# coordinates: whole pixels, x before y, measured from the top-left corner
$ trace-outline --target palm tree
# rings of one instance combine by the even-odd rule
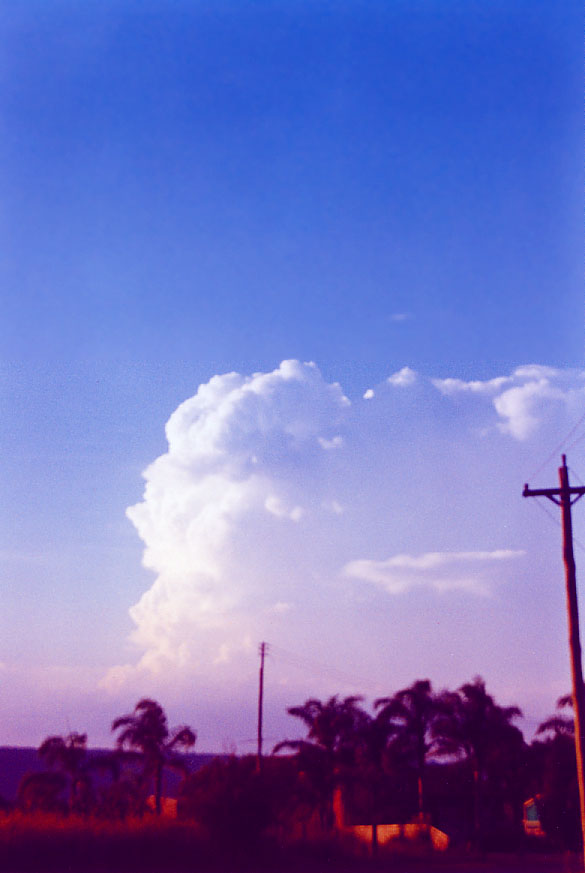
[[[425,801],[424,792],[424,773],[427,760],[431,752],[438,748],[438,740],[434,730],[440,710],[437,696],[433,692],[431,682],[427,679],[415,681],[411,686],[398,692],[393,696],[375,700],[375,708],[379,710],[379,718],[386,723],[388,735],[394,737],[395,749],[412,768],[416,774],[418,794],[418,811],[421,818],[424,814]]]
[[[378,848],[378,827],[383,799],[386,799],[389,786],[389,774],[392,770],[389,752],[389,740],[391,736],[386,717],[379,713],[374,717],[364,712],[365,717],[359,727],[355,741],[355,765],[354,781],[366,796],[366,805],[372,830],[372,854],[376,856]]]
[[[435,727],[439,736],[440,751],[459,755],[469,762],[472,771],[474,802],[473,834],[476,844],[480,837],[483,795],[488,780],[506,781],[506,771],[523,756],[525,745],[521,731],[511,723],[523,714],[517,706],[500,707],[487,692],[484,680],[477,675],[472,682],[462,685],[455,694],[447,693],[442,696],[443,712]]]
[[[38,754],[50,767],[54,767],[61,771],[67,781],[69,788],[69,797],[68,806],[70,811],[86,807],[90,788],[89,768],[87,758],[87,734],[72,732],[66,736],[51,736],[45,739],[38,750]]]
[[[562,736],[574,738],[575,732],[574,718],[558,711],[556,714],[550,717],[540,724],[536,732],[539,736],[544,734],[548,736],[553,735],[553,737]],[[562,710],[569,707],[573,708],[573,702],[572,695],[564,695],[557,700],[557,709]]]
[[[329,830],[334,823],[333,803],[334,791],[341,781],[343,769],[348,767],[354,759],[357,733],[367,716],[358,705],[362,698],[358,696],[350,696],[340,700],[336,694],[325,702],[314,698],[306,701],[303,705],[289,708],[287,713],[302,720],[307,728],[307,738],[303,740],[285,740],[273,748],[275,753],[285,748],[297,751],[300,772],[305,775],[319,807],[322,823]]]
[[[166,715],[162,707],[155,701],[145,697],[137,703],[133,712],[115,719],[112,725],[112,731],[118,731],[117,746],[120,751],[129,750],[139,754],[143,761],[143,771],[146,778],[154,780],[156,814],[161,814],[162,782],[164,766],[170,766],[184,770],[183,763],[175,753],[178,749],[186,750],[194,746],[197,734],[188,726],[181,726],[169,731]]]
[[[572,706],[572,697],[568,694],[557,701],[558,712],[540,724],[530,748],[534,783],[533,789],[537,802],[541,823],[546,833],[563,848],[577,850],[581,835],[579,809],[579,798],[575,746],[575,730],[573,717],[564,714],[563,710]]]

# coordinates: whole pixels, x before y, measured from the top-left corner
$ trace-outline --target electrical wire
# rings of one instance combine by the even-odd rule
[[[580,485],[585,487],[585,484],[578,474],[574,468],[570,467],[572,468],[568,468],[571,473],[576,477]]]
[[[258,741],[256,736],[255,738],[241,739],[237,741],[238,745],[256,745]],[[270,743],[277,743],[282,738],[273,736],[274,737],[267,737],[263,735],[263,742]]]
[[[558,453],[566,444],[567,442],[585,421],[585,413],[584,413],[561,441],[537,468],[533,472],[528,478],[530,480],[534,478]],[[569,448],[573,447],[578,442],[585,437],[585,433],[576,439]]]
[[[568,451],[572,449],[576,446],[584,439],[585,439],[585,430],[581,435],[576,438],[566,447],[566,451]]]
[[[352,687],[367,688],[376,693],[387,691],[381,683],[376,683],[362,676],[357,676],[330,665],[292,653],[281,647],[271,644],[270,652],[273,659],[305,671],[309,670],[318,676],[330,679]]]
[[[562,529],[562,525],[558,518],[550,512],[548,508],[542,503],[538,500],[534,501],[534,502],[549,518],[556,526]],[[585,545],[577,538],[573,534],[573,542],[581,551],[585,553]]]

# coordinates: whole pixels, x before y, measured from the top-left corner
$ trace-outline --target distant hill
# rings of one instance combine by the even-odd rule
[[[19,784],[24,774],[44,771],[48,769],[44,762],[40,759],[36,749],[23,747],[0,747],[0,798],[13,803],[16,799]],[[184,758],[190,771],[194,772],[217,757],[225,757],[209,754],[186,753]],[[170,797],[176,797],[182,776],[168,769],[165,773],[164,786],[164,795]],[[104,756],[110,754],[112,750],[104,749],[89,749],[88,754],[92,757]]]

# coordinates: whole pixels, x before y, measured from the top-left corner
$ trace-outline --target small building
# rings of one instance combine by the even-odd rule
[[[526,800],[523,805],[523,822],[524,832],[528,835],[539,837],[544,837],[545,833],[541,825],[538,807],[538,796]]]
[[[386,845],[396,841],[419,843],[425,843],[437,851],[445,851],[449,845],[449,838],[447,834],[431,825],[429,816],[419,815],[416,821],[392,824],[388,823],[371,824],[348,822],[342,790],[338,788],[335,793],[334,800],[334,811],[336,828],[341,833],[350,834],[361,843],[373,846],[375,840],[378,846]],[[374,839],[374,827],[377,831]]]
[[[161,815],[166,818],[177,818],[177,798],[165,796],[161,797]],[[146,806],[150,811],[155,812],[156,810],[156,800],[155,795],[149,795],[146,801]]]

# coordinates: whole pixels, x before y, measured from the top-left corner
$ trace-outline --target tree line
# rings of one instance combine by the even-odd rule
[[[523,715],[517,706],[499,706],[479,676],[455,690],[435,691],[429,679],[419,680],[390,696],[375,700],[372,713],[366,709],[362,696],[309,699],[287,711],[304,725],[305,738],[280,741],[268,757],[258,761],[253,757],[219,757],[196,772],[190,772],[185,752],[195,747],[196,731],[185,725],[170,729],[162,706],[154,700],[141,699],[133,711],[112,721],[117,746],[112,753],[89,754],[86,733],[47,737],[37,751],[49,770],[23,777],[17,802],[23,811],[47,811],[118,818],[147,814],[149,796],[154,798],[152,813],[161,814],[165,767],[183,774],[178,801],[179,816],[196,820],[221,840],[223,833],[249,842],[268,830],[294,820],[301,823],[317,817],[325,834],[335,827],[335,801],[342,797],[346,815],[355,824],[371,824],[374,846],[379,824],[416,821],[432,823],[472,844],[507,848],[523,838],[523,801],[535,797],[539,816],[550,843],[560,848],[578,849],[580,836],[573,721],[568,697],[559,699],[557,712],[539,726],[535,739],[528,744],[516,723]]]
[[[518,706],[501,707],[487,691],[484,680],[478,677],[454,691],[435,692],[429,679],[417,681],[393,695],[375,700],[373,714],[363,709],[361,697],[333,697],[326,701],[312,699],[287,711],[306,725],[306,739],[280,742],[275,750],[288,749],[296,753],[300,771],[308,779],[325,826],[332,824],[335,789],[344,788],[355,823],[371,824],[375,844],[377,824],[418,820],[459,832],[460,837],[472,845],[498,842],[510,845],[523,838],[523,802],[535,797],[541,823],[555,844],[576,849],[579,839],[579,809],[575,759],[573,718],[564,714],[571,698],[561,698],[559,712],[539,726],[535,739],[528,745],[516,723],[523,716]]]
[[[188,776],[188,766],[181,753],[194,747],[197,735],[193,729],[184,725],[170,730],[164,708],[156,701],[146,698],[137,703],[133,712],[116,718],[110,728],[117,734],[115,751],[101,755],[89,755],[86,734],[72,732],[66,736],[51,736],[44,740],[38,750],[39,756],[51,769],[46,772],[37,772],[26,775],[21,782],[18,793],[18,806],[25,811],[34,812],[38,811],[101,815],[107,818],[125,818],[130,815],[142,815],[146,812],[148,796],[154,795],[154,811],[160,816],[162,808],[163,772],[167,766]]]

